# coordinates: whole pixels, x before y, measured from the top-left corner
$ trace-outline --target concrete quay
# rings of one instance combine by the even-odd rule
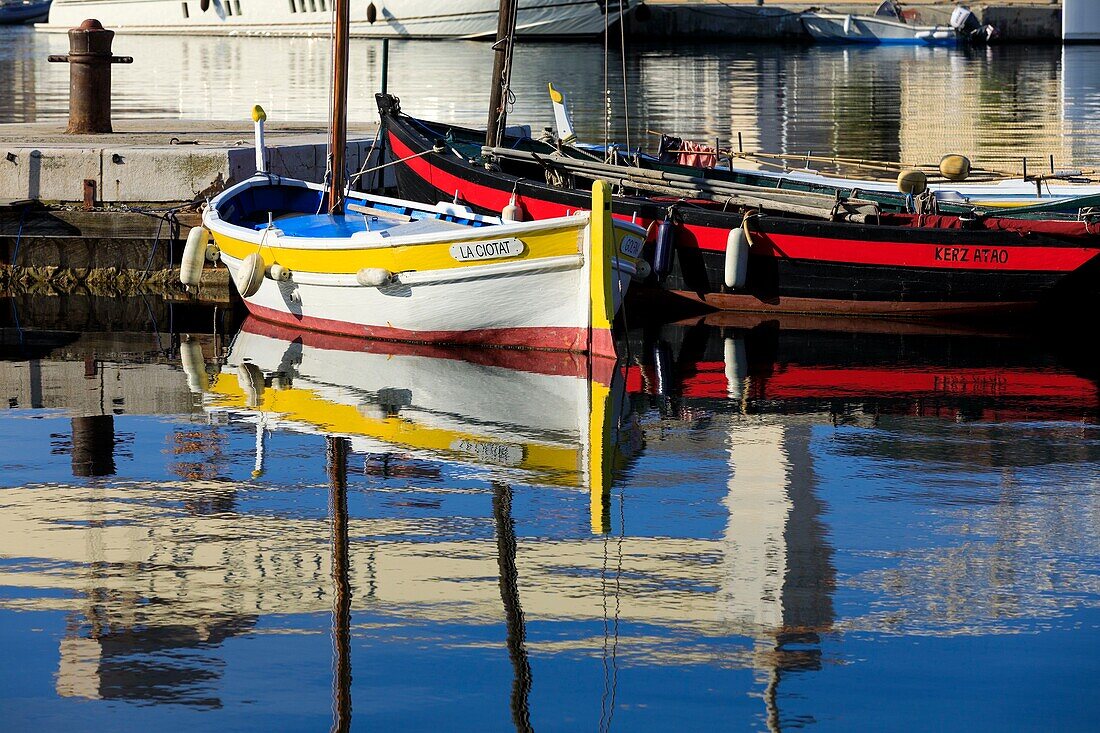
[[[113,134],[67,135],[64,121],[0,125],[0,205],[21,200],[52,202],[84,202],[86,180],[94,181],[96,204],[176,204],[202,200],[234,182],[250,177],[256,169],[252,126],[238,123],[170,120],[116,120]],[[323,128],[290,123],[276,123],[265,126],[268,169],[275,174],[320,181],[325,171],[327,136]],[[370,153],[377,129],[373,127],[351,127],[347,148],[348,167],[359,171]]]
[[[811,4],[773,2],[769,0],[763,4],[718,0],[646,0],[647,11],[629,18],[625,29],[634,37],[659,39],[688,38],[711,41],[730,40],[753,41],[809,41],[798,16],[812,7],[827,7],[830,12],[864,14],[873,13],[880,0],[869,0]],[[1001,0],[993,3],[972,3],[968,5],[981,21],[998,29],[1000,42],[1062,42],[1062,2]],[[912,12],[914,21],[926,24],[945,23],[956,6],[952,3],[910,1],[903,3],[903,9]]]

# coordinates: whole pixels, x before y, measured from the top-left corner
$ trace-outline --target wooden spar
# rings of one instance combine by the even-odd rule
[[[766,208],[773,211],[817,218],[832,219],[837,201],[834,196],[800,191],[762,189],[764,188],[627,166],[619,166],[557,156],[545,156],[523,151],[501,148],[486,149],[482,151],[497,157],[535,162],[550,167],[557,167],[586,177],[612,179],[619,183],[655,193],[682,196],[692,196],[747,206]],[[844,202],[851,206],[865,206],[877,211],[877,206],[874,202],[851,199]],[[849,220],[860,222],[873,218],[875,214],[854,213],[848,216]]]
[[[331,166],[331,177],[328,184],[326,207],[329,214],[337,215],[343,213],[346,165],[345,160],[347,141],[347,105],[350,16],[350,0],[334,0],[333,72],[329,151],[329,159]]]
[[[499,143],[506,125],[508,94],[509,89],[516,18],[516,0],[500,0],[498,15],[498,26],[496,40],[493,46],[494,57],[486,138],[486,146],[496,147]]]
[[[334,720],[331,730],[340,733],[347,733],[351,728],[352,705],[351,698],[351,662],[350,629],[352,594],[349,575],[350,570],[348,528],[347,481],[347,463],[350,442],[347,438],[329,435],[326,439],[326,456],[330,489],[329,504],[332,542],[333,620],[333,647],[335,652],[333,684],[333,708]]]

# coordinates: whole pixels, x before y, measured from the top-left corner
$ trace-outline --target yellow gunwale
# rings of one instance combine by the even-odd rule
[[[400,244],[384,247],[357,247],[351,243],[346,246],[328,249],[278,246],[266,243],[256,244],[213,229],[212,234],[220,250],[230,257],[240,260],[258,251],[267,264],[277,264],[295,271],[330,274],[353,274],[363,268],[383,268],[393,272],[452,269],[498,263],[513,262],[578,254],[582,253],[585,222],[580,224],[521,235],[495,234],[490,230],[482,237],[474,239],[464,238],[439,242]],[[520,255],[513,257],[467,261],[459,261],[453,258],[450,251],[452,244],[471,244],[495,241],[513,237],[524,243],[524,250]]]

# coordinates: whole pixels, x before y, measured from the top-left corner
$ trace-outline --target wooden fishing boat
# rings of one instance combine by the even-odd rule
[[[635,168],[600,166],[600,176],[616,184],[615,216],[647,226],[655,274],[663,289],[719,309],[877,315],[958,315],[1033,308],[1045,299],[1095,285],[1100,249],[1098,226],[1087,221],[1033,220],[896,213],[860,206],[851,211],[841,202],[823,215],[754,194],[699,197],[681,188],[665,187],[662,194],[638,182]],[[403,161],[394,166],[402,195],[423,201],[455,196],[479,212],[499,212],[514,199],[529,218],[555,217],[584,205],[583,183],[594,174],[553,164],[550,153],[528,161],[463,154],[463,144],[476,144],[482,134],[454,126],[421,121],[403,114],[395,97],[379,94],[379,106],[390,155]],[[505,137],[495,149],[516,148],[527,142]],[[444,153],[431,152],[438,141],[444,142]]]
[[[223,368],[208,374],[200,353],[189,354],[186,341],[180,353],[192,387],[203,396],[204,410],[228,415],[232,421],[254,423],[258,432],[255,474],[265,472],[265,435],[273,430],[347,438],[351,451],[365,455],[368,469],[384,457],[391,475],[409,475],[442,462],[463,467],[463,478],[478,477],[493,481],[530,481],[591,492],[593,529],[601,531],[613,469],[622,468],[640,440],[631,421],[622,372],[612,361],[563,352],[520,352],[497,349],[445,347],[366,340],[298,330],[249,317],[233,340]]]
[[[583,210],[538,221],[510,222],[478,215],[464,207],[451,204],[427,205],[348,192],[344,214],[319,214],[326,192],[320,184],[260,175],[232,187],[210,201],[203,215],[203,226],[212,234],[220,260],[228,268],[249,311],[260,318],[308,329],[366,337],[411,341],[584,351],[607,356],[614,354],[610,325],[635,272],[645,231],[624,222],[613,227],[607,214],[591,216]],[[605,184],[595,184],[595,212],[606,211]]]
[[[257,175],[222,192],[207,204],[202,225],[190,233],[180,269],[184,285],[198,284],[204,259],[218,259],[227,266],[249,311],[259,317],[308,329],[382,339],[578,351],[606,357],[615,355],[610,326],[634,275],[645,231],[629,223],[615,224],[611,218],[609,184],[594,180],[584,205],[562,215],[526,222],[483,217],[462,206],[447,204],[425,205],[351,192],[345,166],[350,0],[335,0],[333,19],[333,93],[327,181],[322,185],[267,174],[262,130],[267,114],[255,106]],[[507,33],[515,30],[516,8],[512,6]],[[214,238],[213,249],[208,253],[207,232]]]
[[[941,212],[966,214],[975,209],[1024,209],[1005,213],[1014,216],[1043,216],[1064,211],[1077,216],[1081,210],[1100,207],[1100,185],[1094,170],[1056,170],[1052,155],[1049,171],[1029,172],[1025,158],[1020,172],[974,168],[967,157],[947,154],[935,165],[908,165],[892,162],[806,154],[745,151],[739,143],[737,150],[698,145],[660,132],[660,144],[656,155],[628,151],[615,143],[607,148],[578,141],[563,94],[549,85],[555,121],[556,149],[562,154],[590,160],[594,154],[603,159],[624,156],[634,165],[698,177],[772,189],[801,190],[848,197],[858,190],[860,197],[901,212],[913,208],[900,189],[919,194],[929,190]],[[810,167],[822,164],[853,172],[847,175],[823,173]],[[735,160],[755,164],[756,170],[735,166]],[[520,150],[531,148],[520,141]],[[535,152],[546,152],[545,145]]]

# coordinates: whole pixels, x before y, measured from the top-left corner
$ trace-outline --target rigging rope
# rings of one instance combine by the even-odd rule
[[[623,89],[624,97],[623,101],[624,109],[625,139],[628,157],[632,150],[630,136],[629,103],[627,72],[626,48],[625,31],[625,13],[623,5],[623,0],[619,0],[619,17],[621,49]]]

